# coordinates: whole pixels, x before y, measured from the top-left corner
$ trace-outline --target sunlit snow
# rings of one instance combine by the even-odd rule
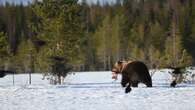
[[[194,110],[195,106],[195,84],[191,84],[187,83],[180,84],[175,88],[169,87],[170,81],[170,76],[167,70],[159,70],[155,72],[152,78],[153,80],[153,88],[147,88],[144,84],[140,84],[138,88],[133,88],[129,94],[124,94],[124,89],[120,85],[120,79],[114,82],[111,78],[111,72],[79,72],[74,75],[71,75],[67,77],[63,85],[50,85],[47,80],[42,80],[42,74],[36,74],[32,75],[32,85],[28,85],[28,75],[21,74],[14,76],[15,84],[13,87],[13,76],[10,75],[0,79],[0,110]]]

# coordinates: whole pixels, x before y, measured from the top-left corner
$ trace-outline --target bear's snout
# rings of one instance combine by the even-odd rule
[[[117,79],[117,75],[118,77],[117,73],[113,72],[112,73],[112,79],[118,80]]]

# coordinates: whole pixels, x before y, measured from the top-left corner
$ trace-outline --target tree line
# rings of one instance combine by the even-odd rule
[[[7,3],[0,6],[0,69],[11,69],[20,72],[48,72],[56,69],[55,64],[60,66],[59,70],[63,70],[63,68],[70,68],[74,71],[85,71],[110,70],[114,62],[118,60],[140,60],[146,63],[149,68],[161,68],[169,66],[192,66],[195,62],[195,51],[193,47],[195,47],[195,0],[119,0],[114,4],[102,4],[98,2],[95,4],[89,4],[84,0],[81,4],[76,0],[42,0],[42,2],[38,1],[28,5],[16,5]]]

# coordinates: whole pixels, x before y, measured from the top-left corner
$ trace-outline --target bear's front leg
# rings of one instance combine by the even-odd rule
[[[131,90],[131,84],[129,83],[125,90],[125,93],[129,93]]]
[[[175,87],[177,83],[175,82],[177,81],[173,81],[170,85],[171,87]]]

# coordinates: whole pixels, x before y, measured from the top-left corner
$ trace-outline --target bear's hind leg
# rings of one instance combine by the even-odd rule
[[[132,87],[138,87],[138,82],[133,82],[132,85]]]
[[[148,88],[149,87],[153,87],[152,86],[151,82],[150,84],[146,84]]]
[[[150,81],[145,82],[143,83],[146,84],[147,87],[152,87],[152,82]]]
[[[149,77],[148,77],[144,79],[143,83],[148,87],[152,87],[152,79]]]

